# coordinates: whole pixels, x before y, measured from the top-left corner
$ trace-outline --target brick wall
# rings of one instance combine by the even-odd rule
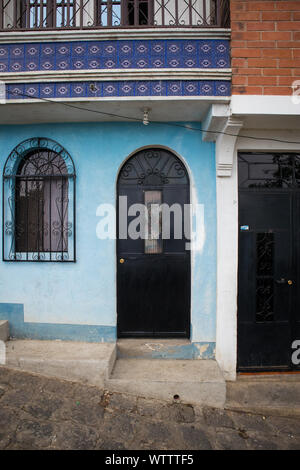
[[[245,0],[231,0],[232,55],[233,82],[233,94],[278,95],[292,95],[292,82],[300,79],[300,0],[293,1],[283,0],[274,1],[270,0],[265,1]]]

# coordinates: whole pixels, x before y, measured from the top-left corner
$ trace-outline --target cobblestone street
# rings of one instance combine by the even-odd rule
[[[223,449],[300,449],[300,419],[275,416],[266,416],[207,408],[201,409],[187,404],[175,403],[166,403],[104,391],[92,386],[59,380],[0,367],[0,449],[56,449],[149,450],[198,450]]]

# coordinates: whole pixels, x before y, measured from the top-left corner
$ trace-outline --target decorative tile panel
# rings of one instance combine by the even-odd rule
[[[63,42],[42,43],[12,44],[0,45],[0,72],[8,72],[62,70],[126,69],[171,68],[185,68],[189,69],[198,68],[223,69],[230,68],[230,50],[229,41],[212,39],[206,40],[185,40],[181,39],[171,40],[130,40]]]
[[[196,96],[221,96],[228,97],[231,93],[231,82],[223,80],[165,80],[139,81],[129,80],[127,81],[69,82],[48,83],[14,84],[8,85],[6,91],[8,100],[38,98],[46,99],[61,98],[84,98],[101,97],[148,96]]]

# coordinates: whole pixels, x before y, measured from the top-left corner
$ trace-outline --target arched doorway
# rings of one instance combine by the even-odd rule
[[[125,162],[119,173],[117,188],[118,204],[117,277],[118,337],[190,337],[190,299],[191,277],[189,240],[190,214],[189,208],[190,196],[190,187],[188,173],[182,161],[169,150],[161,148],[147,148],[137,152]],[[142,231],[142,224],[137,223],[138,217],[146,222]],[[138,237],[137,231],[143,232]]]

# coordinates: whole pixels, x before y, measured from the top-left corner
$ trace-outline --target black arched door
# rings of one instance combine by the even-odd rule
[[[118,184],[117,292],[118,328],[118,337],[190,337],[190,250],[188,245],[189,231],[189,206],[183,207],[189,204],[189,177],[183,164],[172,152],[159,148],[140,150],[126,162],[120,171]],[[145,220],[146,234],[138,220],[141,215],[141,220]],[[138,208],[144,208],[144,212]],[[138,204],[143,206],[132,206]]]

